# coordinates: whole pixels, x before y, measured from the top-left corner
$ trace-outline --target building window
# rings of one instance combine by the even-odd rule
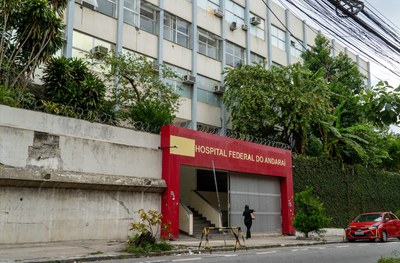
[[[291,37],[290,43],[291,47],[291,55],[299,59],[301,58],[301,55],[304,49],[303,50],[303,45],[302,41],[301,41],[297,39],[292,36]]]
[[[271,40],[272,44],[280,49],[285,51],[286,50],[285,45],[286,41],[285,40],[285,31],[284,31],[273,25],[271,27]]]
[[[200,75],[197,75],[196,79],[196,83],[198,88],[198,92],[197,97],[199,102],[201,102],[214,106],[219,107],[220,105],[220,96],[216,94],[214,94],[215,86],[220,85],[220,82],[212,79],[210,79]]]
[[[230,0],[226,2],[226,9],[225,18],[229,23],[236,22],[238,27],[239,26],[245,24],[244,19],[244,15],[245,11],[243,7],[237,4]]]
[[[218,36],[200,28],[198,30],[198,37],[199,53],[217,60],[220,60],[220,44],[221,42]]]
[[[164,23],[164,38],[180,45],[189,48],[190,46],[190,26],[189,22],[187,22],[179,18],[168,13],[165,14]]]
[[[98,7],[95,10],[103,14],[116,18],[116,17],[117,11],[116,13],[117,8],[116,4],[116,0],[97,0]]]
[[[244,63],[244,48],[241,47],[229,42],[227,42],[226,45],[226,65],[233,67],[237,67],[240,63]]]
[[[265,40],[265,20],[261,18],[260,19],[261,22],[257,25],[251,25],[250,28],[250,33],[260,39]],[[254,17],[258,17],[256,15],[252,14],[250,14],[250,18]]]
[[[157,33],[157,10],[156,6],[152,5],[151,4],[142,2],[141,4],[140,11],[140,29],[150,33],[155,34]]]
[[[206,10],[210,9],[212,10],[219,9],[219,0],[198,0],[197,2],[197,6],[201,8]]]
[[[139,16],[140,4],[140,0],[124,0],[124,22],[135,26],[139,26]]]
[[[73,35],[72,52],[72,56],[75,57],[81,58],[85,60],[88,59],[86,55],[92,54],[93,56],[93,52],[96,52],[100,50],[100,49],[107,48],[107,51],[113,50],[115,47],[113,44],[83,33],[74,30]]]
[[[250,54],[250,62],[253,63],[258,63],[256,64],[260,63],[265,62],[265,58],[261,56],[259,56],[259,55],[252,52]]]
[[[171,86],[177,94],[178,94],[182,97],[191,98],[192,94],[192,89],[193,89],[192,85],[184,84],[182,81],[182,77],[188,74],[188,70],[181,68],[175,66],[170,64],[166,64],[168,67],[178,75],[178,79],[170,79],[164,78],[163,81]]]

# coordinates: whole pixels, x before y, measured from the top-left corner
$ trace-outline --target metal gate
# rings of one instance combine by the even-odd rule
[[[231,172],[229,178],[229,204],[230,210],[229,215],[229,222],[230,226],[240,226],[245,230],[243,214],[244,206],[249,205],[250,209],[255,209],[256,218],[253,222],[252,229],[252,233],[263,233],[282,232],[281,213],[281,203],[280,182],[279,178],[257,175]]]

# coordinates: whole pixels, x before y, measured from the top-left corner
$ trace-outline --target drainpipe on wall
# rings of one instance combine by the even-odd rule
[[[192,35],[191,39],[192,51],[192,75],[196,77],[197,77],[197,55],[198,51],[197,38],[197,31],[198,33],[197,24],[197,0],[192,0]],[[191,127],[193,130],[197,130],[197,103],[198,97],[197,99],[198,87],[197,82],[195,82],[192,86],[192,90],[191,121]]]
[[[221,51],[222,55],[221,64],[221,72],[223,72],[226,65],[226,30],[225,26],[226,24],[225,19],[221,17],[221,32],[222,44]],[[227,125],[227,114],[226,109],[224,104],[221,99],[220,106],[221,104],[221,128],[220,135],[226,135]],[[225,2],[224,0],[220,0],[219,2],[220,8],[223,12],[223,17],[225,16]],[[222,75],[222,81],[221,85],[224,81],[225,75]]]
[[[72,51],[73,31],[73,27],[75,3],[74,0],[70,0],[68,1],[67,12],[66,26],[65,33],[66,43],[64,47],[63,48],[63,55],[67,58],[71,58],[72,56]]]

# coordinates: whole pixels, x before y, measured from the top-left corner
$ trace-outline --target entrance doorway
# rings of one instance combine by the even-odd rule
[[[251,208],[256,210],[256,220],[254,221],[252,229],[254,233],[282,233],[281,208],[281,203],[280,182],[279,178],[252,174],[223,171],[215,171],[216,181],[214,178],[214,174],[213,170],[195,167],[185,166],[181,166],[180,171],[180,192],[181,202],[185,205],[197,210],[196,204],[194,196],[199,196],[211,207],[215,210],[221,212],[222,218],[222,226],[226,227],[239,226],[244,228],[242,212],[247,203]],[[216,190],[218,187],[218,197]],[[206,205],[202,202],[201,206]]]

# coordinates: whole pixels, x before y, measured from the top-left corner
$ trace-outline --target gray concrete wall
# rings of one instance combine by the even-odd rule
[[[105,191],[100,190],[80,189],[35,188],[21,187],[1,187],[0,194],[0,243],[15,243],[42,242],[91,239],[116,240],[126,240],[128,236],[133,234],[129,229],[129,224],[138,219],[135,211],[141,208],[160,210],[160,195],[155,193],[149,194],[144,194],[137,192]]]
[[[95,239],[125,240],[130,233],[129,226],[132,221],[138,220],[137,210],[141,208],[160,211],[161,203],[161,194],[166,188],[165,181],[161,179],[161,152],[158,148],[161,139],[158,135],[47,114],[0,105],[0,243],[48,242],[53,241]]]
[[[161,178],[161,152],[158,148],[160,141],[159,135],[140,132],[128,129],[93,123],[86,121],[63,117],[32,111],[18,109],[0,105],[0,163],[16,167],[37,167],[47,169],[129,176],[145,177],[159,179]]]

